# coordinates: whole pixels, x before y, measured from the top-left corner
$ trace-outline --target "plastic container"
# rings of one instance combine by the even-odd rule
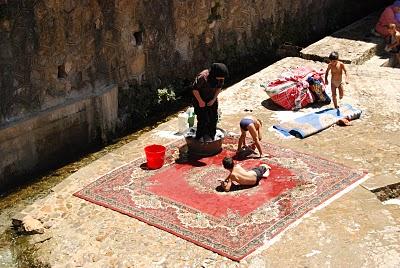
[[[200,142],[199,140],[195,139],[196,133],[197,128],[193,127],[187,130],[184,134],[185,140],[187,144],[188,148],[188,152],[190,155],[203,156],[210,156],[215,155],[221,152],[222,150],[222,145],[225,135],[226,137],[226,133],[223,129],[217,128],[217,134],[214,141],[208,142]]]
[[[183,112],[178,114],[178,130],[181,134],[189,128],[189,124],[188,121],[189,117],[187,113],[185,112]]]
[[[189,107],[186,112],[189,114],[189,117],[193,115],[194,113],[194,107]]]
[[[189,127],[193,127],[195,123],[195,115],[194,114],[188,117],[188,125]]]
[[[193,107],[189,107],[186,112],[188,115],[188,127],[193,127],[195,122],[195,118],[194,109]]]
[[[153,144],[154,145],[149,145],[144,148],[146,156],[147,162],[147,167],[150,169],[157,169],[162,167],[164,163],[165,159],[165,157],[166,147],[165,147],[161,145]]]

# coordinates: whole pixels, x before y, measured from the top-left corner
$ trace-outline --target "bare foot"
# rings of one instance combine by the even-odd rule
[[[259,166],[264,166],[267,170],[272,168],[268,165],[266,164],[262,164]]]
[[[265,164],[261,164],[260,166],[264,166],[266,169],[267,170],[263,173],[263,177],[268,177],[270,174],[271,167],[269,165]]]

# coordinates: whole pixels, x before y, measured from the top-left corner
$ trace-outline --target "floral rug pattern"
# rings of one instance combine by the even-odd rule
[[[140,158],[101,177],[73,195],[94,203],[120,212],[140,220],[234,260],[238,261],[252,252],[282,231],[305,214],[363,177],[365,172],[353,169],[331,161],[263,142],[263,151],[269,154],[269,158],[252,158],[251,154],[234,162],[248,169],[265,162],[272,167],[269,177],[261,180],[258,186],[222,193],[218,188],[219,184],[218,179],[223,179],[229,174],[222,166],[221,161],[226,156],[234,156],[238,139],[234,137],[225,137],[222,152],[212,157],[193,159],[185,154],[185,145],[182,140],[167,146],[165,165],[159,170],[147,170],[145,159]]]

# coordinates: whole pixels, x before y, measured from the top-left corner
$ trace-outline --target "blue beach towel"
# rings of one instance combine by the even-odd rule
[[[350,104],[345,104],[338,109],[331,108],[308,114],[305,115],[290,121],[284,122],[278,125],[275,125],[272,127],[285,136],[289,136],[292,135],[299,138],[304,138],[314,134],[327,128],[336,123],[341,119],[346,119],[353,120],[359,118],[362,112],[361,110],[353,108]]]

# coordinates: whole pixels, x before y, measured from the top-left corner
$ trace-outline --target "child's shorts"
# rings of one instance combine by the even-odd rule
[[[255,168],[251,169],[254,171],[255,171],[256,175],[257,183],[263,178],[263,174],[267,171],[267,168],[264,166],[260,166]]]

